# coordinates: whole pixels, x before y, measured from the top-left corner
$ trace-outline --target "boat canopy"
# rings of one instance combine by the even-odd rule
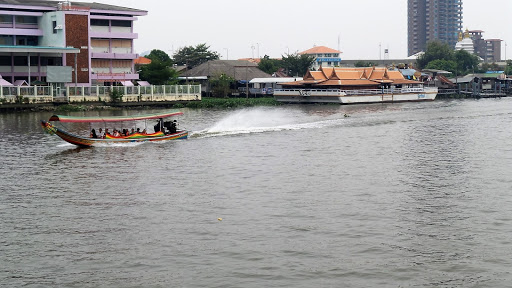
[[[61,115],[54,115],[50,117],[49,121],[72,122],[79,123],[83,123],[87,122],[91,123],[98,122],[122,122],[142,120],[153,119],[166,118],[184,114],[182,112],[174,110],[169,111],[162,113],[157,113],[140,115],[120,116],[91,117],[84,117]]]

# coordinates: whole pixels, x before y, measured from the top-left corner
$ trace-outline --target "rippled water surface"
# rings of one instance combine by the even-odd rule
[[[0,113],[0,149],[2,156],[0,172],[0,287],[511,287],[512,276],[512,98],[486,100],[442,101],[385,105],[323,106],[289,106],[232,110],[185,110],[179,124],[193,132],[188,140],[79,149],[53,136],[43,134],[37,121],[49,118],[49,113]],[[67,127],[84,133],[90,127],[76,124]],[[101,114],[134,114],[142,111],[109,111]],[[92,117],[100,112],[87,112]]]

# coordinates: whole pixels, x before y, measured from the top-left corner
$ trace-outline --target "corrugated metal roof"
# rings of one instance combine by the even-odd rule
[[[270,78],[255,78],[250,81],[250,83],[285,83],[289,82],[300,81],[304,79],[301,77],[294,77],[296,78],[288,77],[272,77]]]
[[[191,69],[186,71],[182,71],[181,77],[190,77],[207,76],[212,77],[216,76],[220,74],[224,74],[237,80],[245,80],[257,78],[269,78],[272,76],[266,73],[259,69],[257,65],[251,62],[243,60],[215,60],[213,61],[209,61]]]

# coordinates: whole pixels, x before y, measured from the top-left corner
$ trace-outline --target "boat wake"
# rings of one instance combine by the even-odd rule
[[[190,133],[189,137],[194,138],[203,138],[235,135],[256,133],[273,132],[288,130],[315,129],[332,126],[340,125],[343,118],[336,117],[336,119],[325,119],[325,117],[313,116],[300,111],[279,110],[271,109],[258,108],[256,109],[245,109],[229,115],[221,120],[211,127],[200,131],[195,131]]]

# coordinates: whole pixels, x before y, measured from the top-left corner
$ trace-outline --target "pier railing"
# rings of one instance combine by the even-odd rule
[[[412,87],[408,88],[403,88],[381,89],[360,89],[352,90],[330,89],[277,89],[274,91],[274,95],[306,96],[334,96],[357,95],[368,95],[391,94],[421,93],[434,93],[439,90],[435,87]]]
[[[64,102],[72,103],[81,102],[94,102],[98,101],[103,102],[135,102],[182,101],[192,101],[201,100],[201,85],[153,85],[151,86],[75,86],[62,87],[42,86],[0,86],[0,104],[5,103],[41,103]],[[114,94],[123,96],[118,98],[110,97]]]

